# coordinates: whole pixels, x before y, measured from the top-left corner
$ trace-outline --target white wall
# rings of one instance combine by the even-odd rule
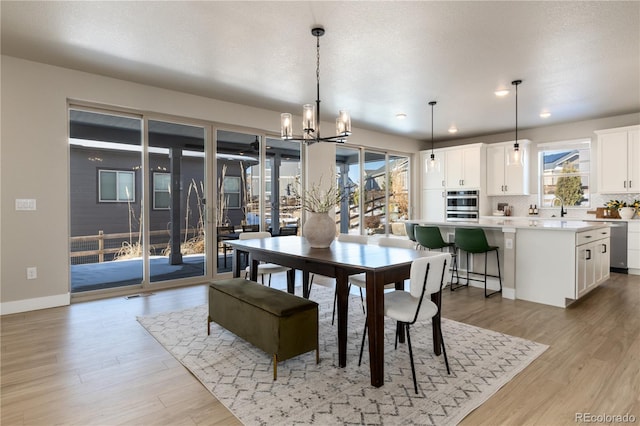
[[[0,189],[0,233],[0,312],[4,314],[68,304],[70,299],[68,248],[69,222],[67,100],[76,100],[199,119],[215,122],[249,127],[279,134],[279,112],[260,109],[66,69],[32,62],[2,55],[1,70],[1,102]],[[379,147],[392,146],[399,151],[414,153],[418,151],[419,141],[354,128],[350,143]],[[335,163],[335,157],[326,152],[321,161],[310,161],[311,175],[323,174],[329,161]],[[17,212],[14,207],[16,198],[32,198],[37,200],[37,211]],[[38,279],[26,281],[26,269],[29,265],[38,267]],[[331,129],[332,123],[322,123]]]

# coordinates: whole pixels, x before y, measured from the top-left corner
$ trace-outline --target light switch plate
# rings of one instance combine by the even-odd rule
[[[16,199],[15,203],[15,207],[16,211],[35,211],[36,209],[36,200],[34,199]]]

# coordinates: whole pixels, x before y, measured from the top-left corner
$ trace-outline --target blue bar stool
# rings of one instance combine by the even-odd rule
[[[484,281],[484,291],[485,297],[489,297],[494,294],[502,292],[502,285],[499,260],[499,246],[489,246],[484,230],[479,228],[455,228],[455,246],[466,253],[467,269],[466,286],[470,280],[480,282]],[[474,274],[483,275],[475,272],[470,272],[469,257],[469,253],[484,253],[484,280],[469,278],[469,273]],[[495,251],[496,255],[498,270],[498,275],[487,275],[487,253],[491,251]],[[495,277],[499,279],[499,290],[487,294],[487,276]]]
[[[460,287],[457,264],[457,255],[454,243],[445,242],[439,228],[435,226],[429,226],[417,225],[414,229],[415,238],[419,246],[431,250],[437,250],[444,251],[444,249],[451,254],[452,260],[452,270],[450,287],[452,292],[456,288]],[[456,279],[454,283],[454,273],[456,277]]]

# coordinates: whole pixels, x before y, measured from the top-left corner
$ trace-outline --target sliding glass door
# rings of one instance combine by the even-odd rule
[[[201,277],[207,274],[207,243],[206,196],[207,192],[205,135],[207,127],[188,124],[148,119],[138,115],[71,107],[69,111],[70,147],[70,241],[71,293],[77,293],[123,287]]]

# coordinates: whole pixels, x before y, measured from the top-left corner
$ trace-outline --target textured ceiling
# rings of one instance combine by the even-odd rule
[[[349,109],[354,126],[428,140],[432,137],[429,101],[436,100],[434,128],[436,141],[510,131],[515,125],[515,100],[512,94],[500,99],[492,93],[515,79],[524,80],[519,89],[519,128],[528,128],[640,111],[640,2],[452,2],[94,2],[1,2],[2,53],[22,58],[298,115],[302,104],[315,101],[315,39],[309,32],[314,25],[323,25],[327,32],[321,39],[321,95],[323,120],[332,121],[339,108]],[[452,124],[460,130],[454,137],[446,132]],[[544,121],[538,114],[545,109],[553,115]],[[394,117],[401,111],[409,116],[401,122]]]

